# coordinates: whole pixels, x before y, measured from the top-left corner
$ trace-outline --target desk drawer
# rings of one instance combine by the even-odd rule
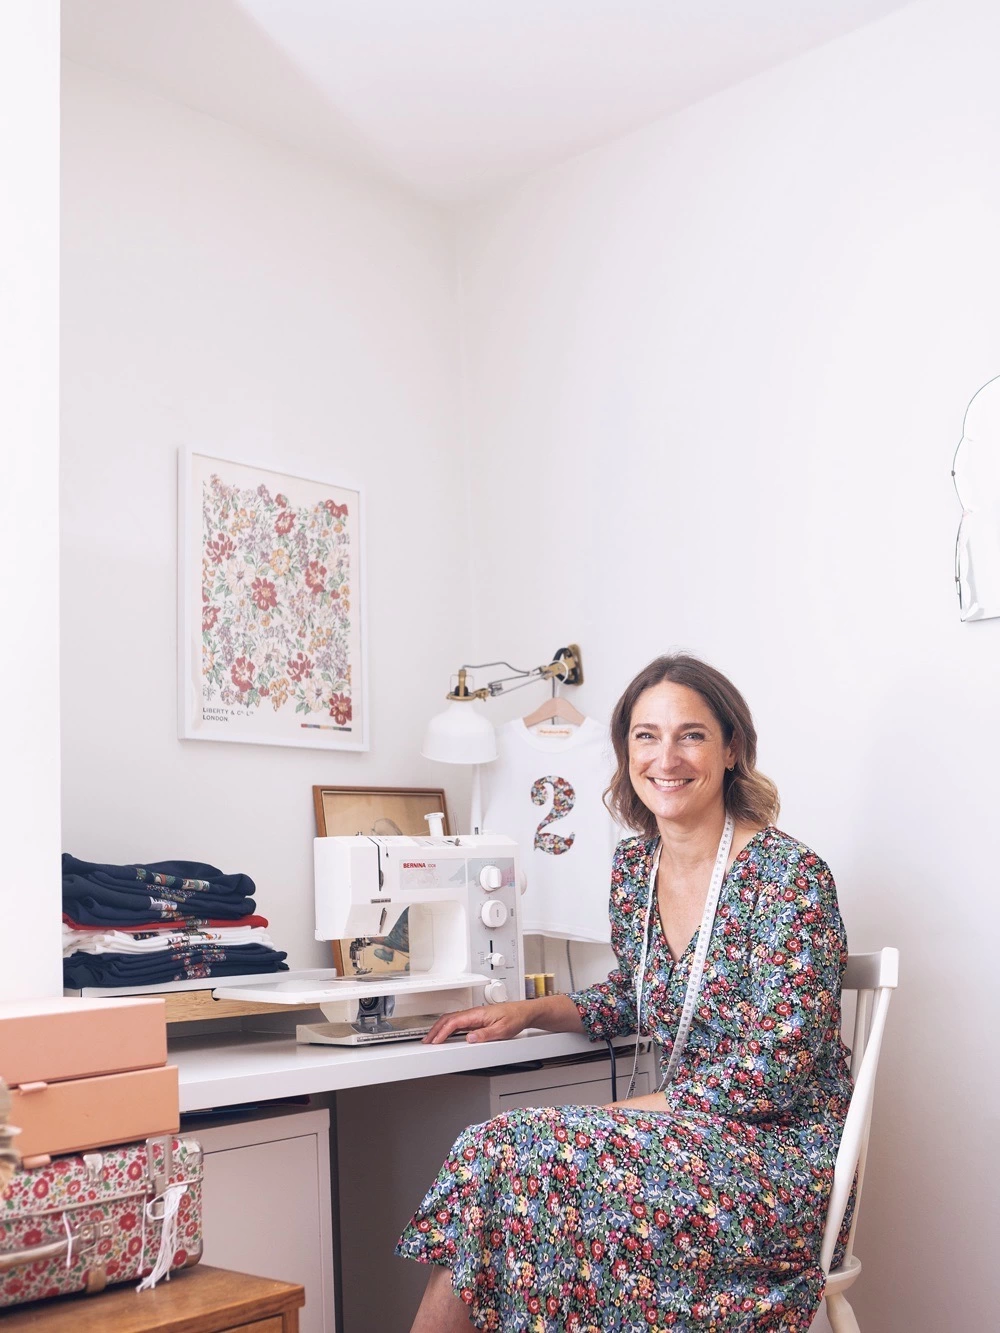
[[[500,1091],[496,1093],[497,1111],[501,1112],[519,1108],[572,1105],[588,1105],[601,1106],[609,1104],[613,1098],[610,1077],[602,1079],[583,1081],[571,1085],[561,1084],[551,1087],[539,1087],[530,1091],[506,1092]],[[643,1068],[637,1074],[633,1096],[641,1096],[652,1092],[650,1074]],[[619,1098],[624,1098],[628,1083],[628,1078],[623,1079],[619,1073]]]
[[[179,1122],[178,1079],[176,1066],[43,1084],[31,1090],[11,1089],[10,1123],[22,1129],[16,1145],[23,1158],[79,1152],[178,1132]]]
[[[186,1128],[201,1142],[204,1155],[204,1198],[205,1262],[221,1268],[259,1274],[304,1287],[306,1300],[297,1325],[303,1333],[335,1333],[334,1247],[329,1146],[330,1116],[326,1108],[281,1114],[264,1112],[240,1120],[207,1122],[188,1116]],[[244,1317],[244,1324],[255,1333],[271,1333],[271,1325]],[[371,1327],[395,1331],[397,1325],[385,1321]],[[353,1333],[364,1333],[363,1325]]]
[[[283,1333],[285,1326],[282,1316],[274,1316],[261,1321],[257,1321],[249,1324],[243,1324],[227,1329],[224,1333]]]

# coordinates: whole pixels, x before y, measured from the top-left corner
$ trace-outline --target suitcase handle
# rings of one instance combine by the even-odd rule
[[[0,1253],[0,1275],[14,1268],[39,1261],[58,1258],[68,1254],[71,1244],[74,1251],[84,1252],[89,1250],[102,1240],[112,1236],[113,1227],[110,1221],[102,1220],[98,1222],[77,1225],[70,1221],[68,1237],[24,1250]]]
[[[0,1254],[0,1274],[6,1273],[16,1267],[42,1260],[58,1258],[66,1254],[70,1242],[66,1239],[57,1241],[24,1250]]]

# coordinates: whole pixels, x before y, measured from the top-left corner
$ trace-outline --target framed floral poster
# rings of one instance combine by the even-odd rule
[[[369,747],[364,610],[364,501],[360,489],[283,473],[190,450],[179,458],[179,701],[181,738],[366,751]]]

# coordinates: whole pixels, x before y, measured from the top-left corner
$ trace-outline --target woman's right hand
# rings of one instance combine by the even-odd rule
[[[435,1023],[428,1034],[422,1038],[422,1044],[441,1044],[454,1034],[463,1031],[467,1032],[466,1041],[470,1043],[511,1039],[534,1023],[533,1015],[534,1001],[513,1001],[473,1008],[441,1016]]]

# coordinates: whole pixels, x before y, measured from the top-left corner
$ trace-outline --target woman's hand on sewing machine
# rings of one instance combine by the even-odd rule
[[[526,1027],[531,1025],[531,1019],[524,1011],[527,1007],[525,1002],[507,1002],[478,1007],[444,1015],[438,1019],[427,1035],[422,1038],[423,1044],[440,1044],[456,1033],[466,1032],[466,1042],[474,1042],[511,1039],[516,1036]]]
[[[478,1007],[444,1015],[438,1019],[429,1032],[422,1040],[422,1044],[440,1044],[456,1033],[465,1032],[466,1041],[472,1043],[512,1039],[528,1027],[536,1027],[555,1032],[583,1031],[582,1021],[573,1002],[566,995],[555,995],[540,999],[508,1002]]]

